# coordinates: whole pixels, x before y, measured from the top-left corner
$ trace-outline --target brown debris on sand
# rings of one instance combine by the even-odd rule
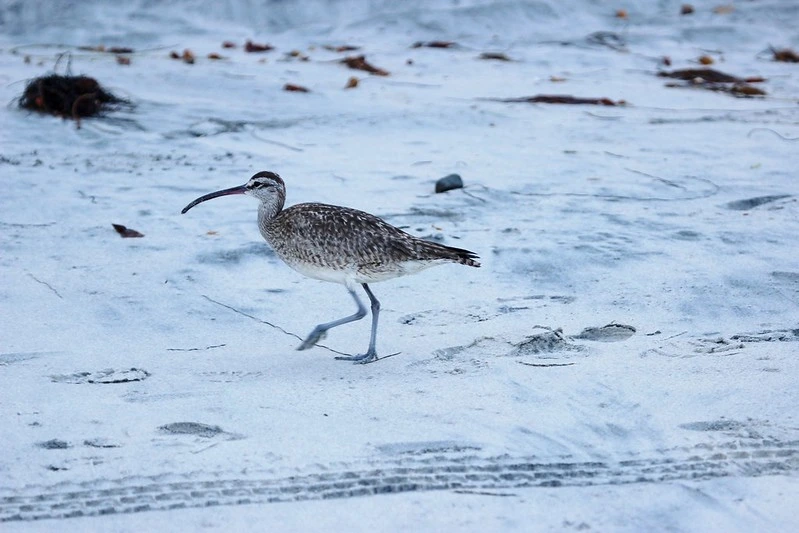
[[[79,46],[78,50],[84,51],[99,52],[113,54],[129,54],[134,53],[134,49],[130,47],[117,47],[119,46],[106,47],[103,45],[99,45],[95,46]]]
[[[296,49],[286,53],[285,56],[286,60],[297,59],[301,61],[309,61],[310,57],[306,55],[299,50]]]
[[[170,59],[181,60],[188,64],[194,64],[196,58],[193,52],[189,49],[184,49],[183,53],[181,54],[176,51],[171,51],[169,55]]]
[[[725,92],[728,92],[734,95],[747,96],[763,96],[767,95],[766,91],[748,83],[737,83],[728,88],[728,87],[719,88],[707,87],[711,90],[721,90]]]
[[[478,59],[485,60],[491,60],[504,61],[508,62],[512,61],[506,54],[497,52],[482,52],[478,57]]]
[[[269,44],[255,43],[250,40],[246,40],[244,50],[249,53],[254,53],[267,52],[273,50],[275,47]]]
[[[359,46],[345,45],[334,46],[332,45],[326,45],[322,47],[329,51],[338,53],[342,53],[359,50],[360,48]]]
[[[433,41],[423,42],[424,41],[415,42],[412,46],[412,48],[423,48],[421,47],[430,48],[451,48],[458,47],[457,43],[450,41],[437,41]]]
[[[389,76],[389,72],[383,69],[373,66],[366,61],[364,55],[357,56],[350,56],[340,60],[340,63],[344,64],[351,69],[361,70],[380,76]]]
[[[623,100],[614,101],[608,98],[587,98],[575,97],[568,95],[536,95],[536,96],[513,98],[507,98],[503,99],[495,98],[489,100],[507,103],[541,103],[558,104],[581,105],[623,106],[627,103]]]
[[[145,236],[143,234],[133,229],[127,227],[123,225],[112,223],[114,230],[123,238],[141,238]]]
[[[658,77],[666,77],[690,81],[696,81],[718,83],[762,82],[766,80],[761,77],[751,77],[743,78],[728,74],[714,69],[706,68],[690,68],[686,69],[678,69],[670,72],[664,71],[658,73]]]
[[[35,78],[28,83],[19,102],[20,107],[30,110],[76,120],[80,128],[80,118],[95,116],[107,110],[111,110],[114,105],[129,104],[129,102],[114,95],[106,90],[93,78],[86,76],[76,76],[52,74],[46,76]]]
[[[677,88],[696,87],[716,92],[724,92],[736,96],[744,97],[759,96],[763,96],[767,95],[766,91],[748,83],[731,83],[733,84],[701,82],[703,83],[688,83],[684,84],[676,83],[672,83],[666,84],[666,87]]]
[[[762,77],[756,76],[743,78],[735,76],[709,68],[690,68],[675,70],[671,72],[664,71],[658,73],[658,76],[681,80],[685,83],[668,83],[665,87],[678,88],[698,88],[718,92],[724,92],[739,97],[766,96],[766,91],[750,84],[767,81]]]
[[[286,83],[283,88],[284,91],[293,92],[300,92],[307,93],[311,91],[307,88],[303,86],[295,84],[290,83]]]
[[[773,49],[772,47],[771,51],[773,55],[773,61],[784,62],[799,63],[799,53],[793,50],[788,48],[780,49]]]

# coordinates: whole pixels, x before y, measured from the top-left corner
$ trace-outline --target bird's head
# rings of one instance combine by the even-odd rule
[[[254,197],[265,203],[276,204],[282,207],[285,197],[285,184],[278,174],[270,171],[261,171],[250,178],[246,184],[239,186],[210,193],[195,199],[180,212],[184,214],[193,207],[202,202],[215,198],[223,196],[243,194],[249,195]]]
[[[278,197],[285,198],[285,183],[279,175],[270,171],[262,171],[251,177],[243,187],[244,189],[243,193],[255,197],[260,200],[268,202],[273,201]]]

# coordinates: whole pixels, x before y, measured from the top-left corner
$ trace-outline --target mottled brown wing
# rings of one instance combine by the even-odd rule
[[[412,236],[374,216],[359,210],[323,204],[297,204],[279,214],[282,235],[292,235],[291,239],[284,242],[274,242],[277,248],[282,248],[296,256],[316,264],[322,264],[334,260],[337,266],[361,266],[413,259]],[[278,235],[274,241],[284,241]]]
[[[332,261],[338,266],[375,267],[398,262],[418,260],[448,260],[474,266],[480,266],[474,260],[477,256],[471,252],[419,239],[371,214],[355,209],[316,203],[297,204],[278,215],[285,235],[294,235],[290,242],[274,244],[287,250],[291,248],[291,253],[315,264],[326,264]]]

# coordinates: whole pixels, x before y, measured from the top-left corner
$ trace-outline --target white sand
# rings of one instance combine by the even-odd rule
[[[26,80],[50,72],[59,53],[70,51],[72,72],[89,74],[137,105],[106,119],[75,123],[3,106],[0,136],[0,518],[3,531],[302,530],[406,530],[791,531],[799,523],[797,471],[799,452],[799,217],[796,140],[799,135],[799,66],[769,60],[768,45],[799,47],[799,9],[790,1],[737,2],[733,13],[719,14],[703,3],[692,16],[679,16],[680,1],[629,9],[627,21],[594,2],[405,2],[401,10],[386,2],[149,2],[2,2],[0,6],[0,94],[6,103],[21,95]],[[240,184],[258,170],[278,171],[287,182],[289,202],[319,201],[365,209],[415,234],[478,252],[482,269],[450,265],[372,287],[382,304],[378,352],[401,354],[363,367],[334,360],[329,350],[294,351],[300,341],[242,312],[304,337],[316,324],[354,311],[344,288],[302,278],[276,259],[257,233],[255,201],[240,197],[217,199],[180,216],[180,209],[200,194]],[[766,99],[740,99],[718,92],[670,88],[656,74],[660,57],[669,55],[675,68],[693,68],[704,53],[717,59],[714,68],[741,76],[765,76]],[[480,99],[563,94],[627,100],[627,107],[504,104]],[[368,61],[391,72],[386,78],[346,69],[325,45],[359,44]],[[323,344],[351,354],[366,349],[369,319],[333,330]],[[113,55],[79,51],[77,45],[133,46],[130,66],[118,66]],[[269,42],[277,49],[261,55],[220,48],[222,40]],[[467,189],[433,195],[434,180],[456,171]],[[613,343],[573,337],[611,322],[636,328],[599,330]],[[599,31],[616,33],[625,51],[585,40]],[[456,40],[455,49],[410,48],[414,41]],[[136,228],[145,238],[120,239],[111,223]],[[198,57],[194,66],[167,57],[187,47]],[[476,60],[483,51],[505,52],[514,62]],[[306,86],[309,94],[284,92],[285,82]],[[351,75],[362,80],[355,90],[342,89]],[[731,203],[787,195],[759,205]],[[228,58],[216,63],[205,58],[212,51]],[[295,49],[310,61],[286,58]]]

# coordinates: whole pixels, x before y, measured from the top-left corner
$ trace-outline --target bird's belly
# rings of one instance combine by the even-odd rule
[[[343,284],[347,284],[353,280],[354,274],[354,269],[338,268],[299,261],[285,261],[291,268],[303,275],[314,279]]]
[[[442,261],[407,261],[394,263],[386,265],[372,265],[366,266],[344,265],[338,266],[317,264],[310,262],[291,260],[284,260],[291,268],[305,276],[315,279],[347,285],[354,283],[373,283],[415,273],[440,263]]]

